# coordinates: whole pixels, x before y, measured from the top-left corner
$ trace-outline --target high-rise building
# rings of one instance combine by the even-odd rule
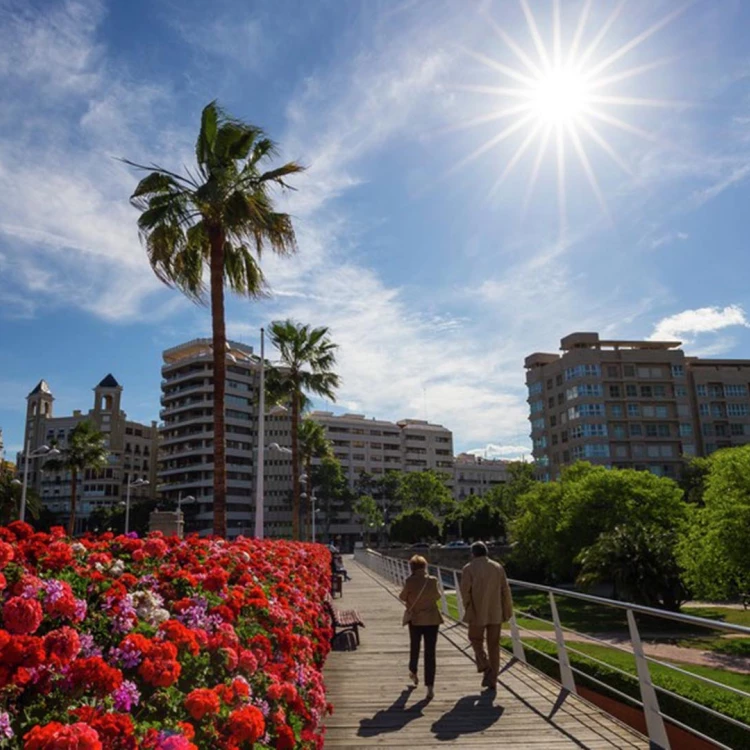
[[[201,338],[187,342],[163,351],[161,411],[159,469],[159,491],[165,500],[175,502],[185,500],[186,527],[188,531],[211,532],[213,516],[213,359],[211,339]],[[253,536],[256,500],[259,366],[251,345],[230,341],[227,350],[227,371],[225,405],[226,426],[227,534]],[[289,415],[269,416],[265,418],[264,524],[266,537],[291,537],[291,463],[288,456],[277,450],[273,444],[288,447],[292,438]]]
[[[562,354],[533,353],[525,359],[532,441],[538,479],[557,478],[562,466],[583,459],[599,465],[648,470],[658,475],[679,478],[687,458],[708,454],[720,447],[750,442],[750,360],[713,360],[686,356],[679,342],[600,340],[597,333],[572,333],[561,340]]]
[[[125,499],[127,483],[140,479],[148,480],[150,484],[131,488],[131,501],[152,497],[155,493],[158,438],[156,421],[149,425],[128,420],[125,412],[121,410],[122,387],[110,373],[94,389],[94,406],[85,414],[78,409],[68,416],[53,416],[54,397],[47,381],[41,380],[28,396],[23,448],[32,454],[43,445],[65,448],[72,431],[80,422],[89,421],[105,435],[105,444],[109,452],[109,466],[98,473],[88,470],[78,478],[78,496],[76,530],[81,531],[87,527],[88,518],[94,510],[115,505]],[[44,469],[44,458],[29,458],[28,486],[40,496],[44,508],[56,515],[60,523],[66,522],[70,507],[71,476],[69,472]],[[18,454],[17,469],[19,478],[23,478],[25,459],[23,451]]]

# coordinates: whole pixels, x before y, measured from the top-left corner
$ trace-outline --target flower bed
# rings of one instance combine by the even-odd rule
[[[321,671],[329,646],[331,630],[322,605],[329,581],[330,553],[322,546],[279,541],[168,539],[157,535],[142,539],[107,534],[70,543],[61,530],[36,534],[29,525],[16,522],[0,531],[0,747],[22,747],[26,750],[189,750],[215,748],[322,748],[322,719],[327,709]]]

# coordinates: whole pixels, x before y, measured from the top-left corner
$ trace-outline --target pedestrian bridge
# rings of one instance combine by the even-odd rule
[[[425,702],[420,659],[420,686],[414,690],[407,687],[408,633],[401,625],[403,605],[397,600],[399,575],[373,552],[364,551],[346,562],[353,580],[345,585],[343,600],[337,600],[337,607],[358,609],[366,625],[359,649],[351,652],[332,651],[325,667],[327,691],[335,710],[326,722],[325,748],[436,748],[451,744],[465,748],[517,748],[547,750],[574,748],[580,750],[649,749],[649,739],[503,650],[497,693],[482,691],[463,626],[446,618],[438,641],[435,698]]]

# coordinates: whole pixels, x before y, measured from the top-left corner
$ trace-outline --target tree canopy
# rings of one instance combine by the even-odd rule
[[[402,512],[395,518],[391,526],[390,533],[391,539],[398,542],[409,544],[421,541],[437,540],[441,535],[441,525],[437,518],[428,510],[423,507]]]
[[[420,508],[428,510],[437,515],[443,515],[452,509],[455,502],[449,488],[446,483],[446,475],[433,470],[414,472],[406,472],[401,475],[399,484],[395,491],[395,498],[402,510],[406,511]]]
[[[684,570],[685,580],[695,597],[714,599],[731,599],[750,592],[750,445],[717,451],[707,459],[709,468],[704,480],[703,505],[691,508],[687,530],[678,547],[678,559]]]

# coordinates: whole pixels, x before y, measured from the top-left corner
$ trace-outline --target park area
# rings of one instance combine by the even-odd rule
[[[0,746],[36,750],[68,749],[103,750],[195,750],[199,748],[322,748],[323,719],[328,709],[321,671],[330,647],[331,629],[322,604],[329,585],[330,554],[323,546],[274,541],[147,537],[106,534],[70,541],[61,529],[42,534],[23,522],[0,528]]]

